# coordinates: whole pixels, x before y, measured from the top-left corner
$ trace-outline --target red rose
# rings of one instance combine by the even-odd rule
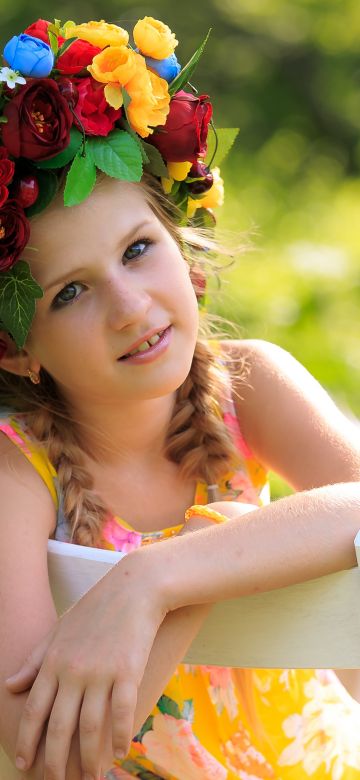
[[[8,121],[2,127],[2,141],[14,158],[23,157],[33,160],[50,159],[66,148],[70,140],[70,130],[73,119],[66,100],[61,94],[55,80],[46,78],[28,79],[27,84],[19,90],[15,96],[6,104],[3,112]]]
[[[6,148],[0,146],[0,207],[6,202],[9,193],[6,185],[10,183],[14,175],[15,169],[15,164],[7,158],[8,153]]]
[[[5,185],[9,184],[13,177],[15,170],[15,166],[14,162],[9,160],[7,151],[4,147],[0,147],[0,184]]]
[[[29,240],[30,232],[30,224],[21,205],[16,200],[12,199],[6,202],[4,206],[0,209],[0,271],[4,271],[9,269],[13,266]]]
[[[114,127],[115,122],[121,115],[121,109],[116,110],[109,105],[106,100],[104,94],[104,85],[101,85],[89,76],[84,78],[76,78],[72,80],[79,92],[79,98],[74,110],[75,114],[79,119],[88,135],[107,136]]]
[[[2,185],[0,185],[0,208],[2,207],[7,200],[8,198],[9,192],[6,186]]]
[[[30,25],[24,32],[26,34],[37,38],[43,41],[48,44],[49,44],[48,28],[50,24],[50,22],[42,19],[38,19],[38,20]]]
[[[159,150],[164,160],[171,162],[196,162],[197,158],[205,156],[207,149],[206,143],[209,123],[212,116],[212,106],[207,95],[196,96],[181,90],[171,99],[169,114],[165,125],[147,139]]]
[[[92,45],[88,41],[78,40],[73,42],[65,52],[57,59],[55,68],[65,75],[79,74],[78,73],[92,63],[94,57],[101,52],[100,48]]]

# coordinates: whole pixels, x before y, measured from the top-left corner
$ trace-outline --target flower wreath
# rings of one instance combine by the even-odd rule
[[[199,95],[189,82],[205,46],[208,36],[184,68],[180,66],[174,52],[178,42],[168,26],[150,17],[137,21],[133,30],[134,46],[130,45],[128,32],[117,25],[92,21],[78,25],[71,21],[53,23],[40,19],[6,43],[3,54],[4,66],[0,68],[0,329],[7,331],[20,349],[24,346],[35,311],[36,300],[44,293],[31,275],[28,264],[20,258],[30,236],[29,218],[47,207],[57,192],[62,173],[65,169],[64,205],[69,206],[79,204],[89,196],[95,184],[97,169],[116,179],[138,182],[145,170],[160,179],[165,193],[178,205],[184,222],[206,226],[212,218],[212,208],[223,202],[223,186],[218,167],[211,167],[215,158],[219,164],[233,143],[238,130],[219,130],[208,137],[208,128],[212,121],[212,107],[208,95]]]

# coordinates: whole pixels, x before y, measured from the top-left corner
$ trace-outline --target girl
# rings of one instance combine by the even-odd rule
[[[289,355],[273,345],[249,341],[212,342],[200,335],[197,295],[203,281],[188,263],[189,243],[201,242],[175,221],[174,213],[154,178],[123,182],[113,175],[98,176],[93,192],[83,197],[100,146],[83,138],[82,152],[59,160],[71,168],[66,183],[31,222],[30,242],[27,230],[31,206],[22,212],[21,199],[29,181],[37,204],[46,201],[47,171],[33,165],[54,131],[48,116],[61,107],[65,142],[57,140],[56,154],[69,153],[68,114],[53,69],[42,86],[16,65],[8,48],[6,62],[14,66],[15,97],[6,99],[2,176],[9,178],[10,195],[2,209],[1,397],[2,401],[0,477],[0,590],[1,594],[0,689],[0,735],[5,778],[72,780],[98,777],[186,780],[325,778],[352,780],[360,776],[359,709],[332,672],[307,670],[237,670],[178,666],[213,601],[279,587],[356,565],[353,541],[359,526],[360,492],[360,451],[354,430],[311,376]],[[62,618],[57,619],[48,584],[46,555],[48,537],[130,553]],[[92,72],[99,76],[108,48],[128,48],[110,24],[94,23],[60,30],[57,40],[75,38],[73,57],[81,57],[79,42],[108,41],[98,54],[91,51]],[[274,469],[294,487],[297,494],[266,506],[266,469]],[[25,341],[10,289],[14,283],[23,309],[43,291]],[[169,185],[180,206],[187,208],[192,180],[207,182],[198,174]],[[10,131],[15,114],[36,143],[29,147],[23,132],[18,162]],[[121,131],[134,141],[134,128],[125,124],[108,132],[108,146],[117,150]],[[146,32],[170,36],[155,20],[145,21]],[[85,104],[75,103],[68,83],[68,99],[82,116],[86,137]],[[162,85],[148,75],[147,88],[153,84],[151,112]],[[136,60],[138,88],[145,76],[144,63]],[[163,133],[171,138],[171,104]],[[49,24],[38,22],[35,32],[49,35]],[[154,53],[144,40],[138,47],[145,57]],[[16,241],[10,229],[10,205],[17,230]],[[125,88],[136,104],[131,76]],[[116,86],[107,91],[100,89],[115,103]],[[20,271],[28,293],[21,299]],[[30,46],[26,34],[15,46]],[[110,53],[124,61],[125,51]]]

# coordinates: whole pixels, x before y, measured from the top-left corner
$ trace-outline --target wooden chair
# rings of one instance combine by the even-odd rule
[[[324,668],[353,669],[360,668],[360,568],[358,567],[274,591],[221,602],[214,606],[184,660],[188,663],[246,668]],[[59,615],[79,598],[121,558],[123,554],[100,549],[88,548],[50,540],[48,544],[48,558],[50,585]],[[360,531],[355,540],[358,565],[360,561]]]

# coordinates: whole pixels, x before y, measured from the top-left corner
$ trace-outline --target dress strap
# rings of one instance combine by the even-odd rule
[[[14,445],[18,448],[31,463],[43,480],[48,488],[56,508],[59,506],[58,493],[56,485],[56,472],[49,459],[44,449],[34,440],[33,436],[26,423],[26,415],[18,414],[10,414],[8,415],[0,414],[0,431],[11,440]]]

